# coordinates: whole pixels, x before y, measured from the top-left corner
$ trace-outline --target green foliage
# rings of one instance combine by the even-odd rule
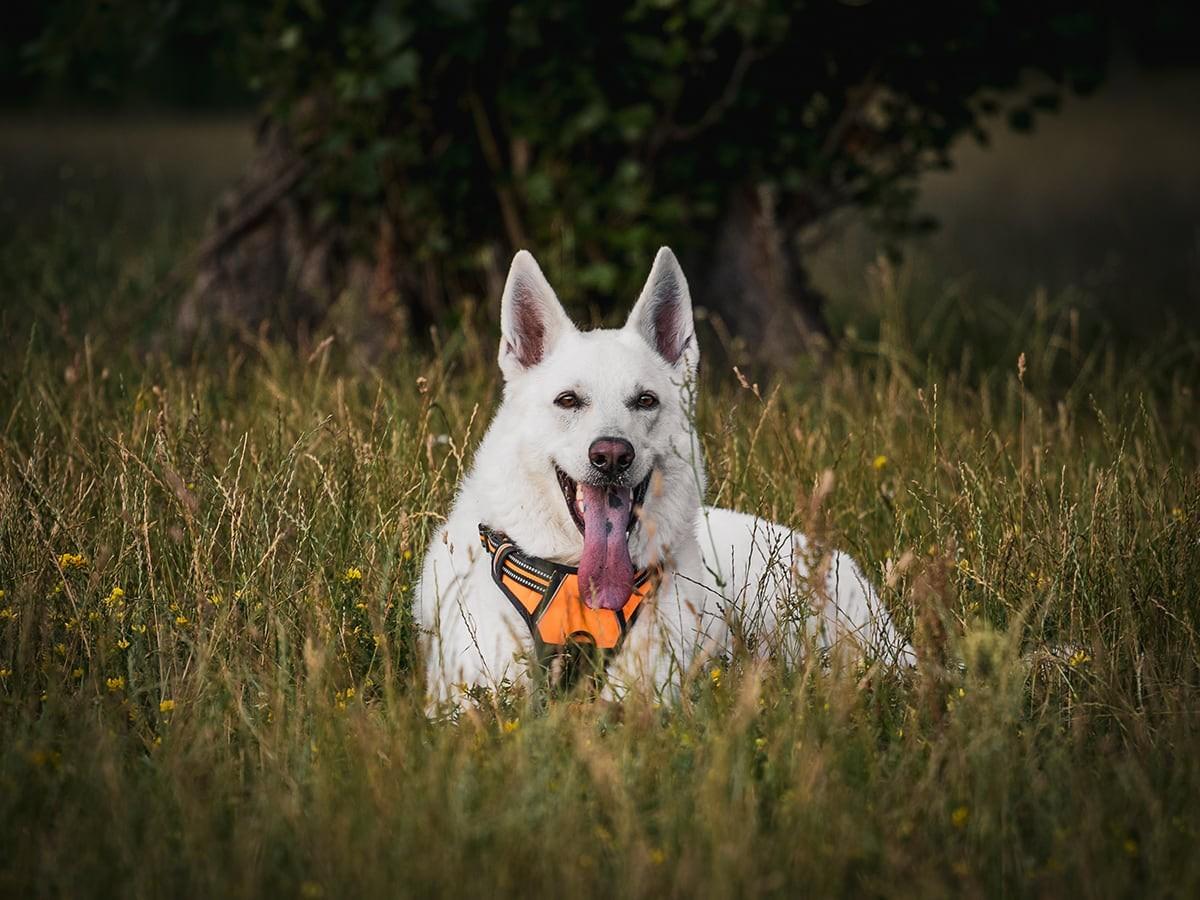
[[[76,215],[0,254],[0,275],[37,324],[6,344],[0,415],[0,893],[131,896],[523,894],[552,889],[579,896],[816,895],[1194,895],[1200,887],[1197,727],[1200,710],[1200,483],[1197,347],[1172,333],[1143,365],[1131,365],[1107,343],[1071,345],[1070,317],[1053,312],[1012,323],[1002,339],[1026,358],[980,370],[955,365],[959,348],[993,339],[883,272],[874,273],[880,340],[848,348],[819,386],[788,375],[760,389],[711,373],[700,414],[715,500],[800,525],[819,517],[826,541],[854,550],[906,630],[932,613],[944,625],[949,668],[926,661],[915,674],[827,670],[814,661],[734,659],[696,678],[679,704],[558,702],[543,711],[506,689],[447,721],[427,722],[410,678],[414,635],[406,611],[422,549],[498,396],[493,333],[463,328],[435,355],[399,354],[381,371],[357,377],[329,346],[307,360],[272,345],[221,347],[209,361],[187,365],[132,353],[125,336],[157,303],[144,286],[179,256],[178,240],[119,249],[110,217]],[[834,481],[813,517],[813,497],[827,469]]]
[[[985,0],[943,5],[930,15],[902,3],[785,2],[719,3],[712,0],[535,0],[521,3],[280,0],[264,5],[225,1],[203,11],[230,34],[228,50],[276,119],[286,124],[313,164],[307,186],[320,219],[348,225],[363,249],[373,248],[381,217],[394,225],[405,264],[436,269],[446,284],[478,284],[482,257],[499,248],[501,260],[519,245],[556,249],[546,260],[568,300],[632,295],[636,275],[659,244],[705,253],[735,192],[764,187],[774,194],[779,222],[789,234],[849,207],[862,208],[889,230],[926,226],[912,217],[916,174],[946,164],[949,143],[966,132],[985,139],[989,113],[1004,111],[1013,127],[1029,129],[1037,112],[1054,109],[1061,87],[1087,89],[1099,80],[1108,38],[1103,21],[1072,0],[1038,4]],[[200,18],[171,3],[154,16],[127,16],[118,2],[108,14],[121,46],[141,30],[195,29]],[[50,67],[80,41],[75,30],[79,3],[64,4],[32,55]]]

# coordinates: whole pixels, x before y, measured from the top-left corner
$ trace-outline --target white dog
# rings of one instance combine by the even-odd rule
[[[693,389],[699,359],[687,281],[672,251],[661,248],[637,304],[622,329],[576,330],[533,257],[523,250],[512,261],[502,299],[499,363],[505,380],[504,400],[485,435],[447,520],[434,537],[425,558],[415,611],[426,643],[427,688],[433,701],[451,700],[465,687],[527,681],[583,647],[606,667],[605,690],[617,693],[638,686],[666,690],[705,659],[726,652],[747,623],[767,638],[795,621],[824,648],[852,646],[855,652],[911,662],[912,656],[854,561],[835,552],[812,578],[805,538],[780,525],[728,510],[702,507],[706,477],[693,423]]]

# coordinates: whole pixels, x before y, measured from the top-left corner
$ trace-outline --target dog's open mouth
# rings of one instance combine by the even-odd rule
[[[647,492],[653,470],[637,485],[632,488],[617,486],[602,486],[581,485],[556,466],[556,473],[569,513],[581,534],[586,534],[586,524],[584,516],[585,494],[587,488],[617,494],[615,502],[629,509],[625,530],[628,535],[637,524],[637,517]],[[624,501],[620,495],[621,491],[625,493],[631,502]]]
[[[628,602],[633,590],[634,572],[629,550],[629,536],[636,524],[639,511],[649,485],[650,473],[636,486],[592,484],[573,480],[556,466],[556,474],[572,519],[583,536],[583,547],[578,570],[580,591],[586,603],[594,608],[621,609]]]

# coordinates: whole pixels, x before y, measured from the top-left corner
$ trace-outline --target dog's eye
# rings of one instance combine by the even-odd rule
[[[582,406],[582,402],[578,395],[571,391],[564,391],[555,398],[554,403],[561,408],[566,409],[575,409]]]
[[[639,395],[636,401],[637,407],[644,410],[653,409],[659,405],[659,400],[655,394],[647,391]]]

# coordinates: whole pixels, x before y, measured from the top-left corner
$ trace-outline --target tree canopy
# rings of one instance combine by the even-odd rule
[[[86,14],[95,29],[112,28],[126,47],[142,40],[164,47],[181,34],[206,40],[239,70],[304,167],[291,190],[314,233],[336,228],[340,256],[400,259],[395,290],[439,295],[444,303],[483,285],[483,270],[522,245],[538,249],[565,299],[599,304],[633,295],[657,246],[668,243],[700,262],[731,254],[730,233],[762,227],[771,234],[741,268],[754,267],[775,252],[792,259],[783,290],[803,306],[802,286],[790,289],[803,265],[794,239],[840,210],[856,207],[889,232],[929,226],[914,214],[915,179],[922,171],[948,165],[948,149],[964,133],[984,140],[995,122],[1028,130],[1039,112],[1055,110],[1063,90],[1088,90],[1101,80],[1108,43],[1106,22],[1079,0],[972,0],[935,6],[893,2],[661,0],[525,0],[519,4],[455,0],[215,2],[200,10],[173,3],[113,3],[98,23],[94,5],[75,0],[59,5],[30,56],[62,67]],[[745,274],[711,282],[737,288]]]

